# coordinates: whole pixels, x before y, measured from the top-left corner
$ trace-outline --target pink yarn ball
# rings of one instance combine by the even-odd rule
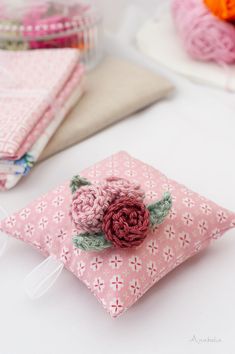
[[[172,13],[176,28],[183,42],[183,44],[188,54],[195,59],[205,61],[214,61],[220,64],[230,64],[235,62],[235,28],[233,24],[221,20],[214,16],[206,7],[202,0],[173,0],[172,7]]]

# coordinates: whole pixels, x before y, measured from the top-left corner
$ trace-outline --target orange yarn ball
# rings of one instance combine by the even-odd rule
[[[231,21],[235,20],[235,0],[204,0],[205,5],[206,5],[211,12],[216,16],[223,20]]]

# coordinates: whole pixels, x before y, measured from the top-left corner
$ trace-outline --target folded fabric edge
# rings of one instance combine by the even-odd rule
[[[69,49],[70,52],[73,52],[73,58],[71,58],[71,61],[64,73],[64,79],[60,81],[60,82],[57,86],[57,93],[54,95],[50,95],[50,102],[49,101],[48,102],[48,106],[46,107],[44,112],[42,116],[47,112],[48,108],[50,108],[50,103],[52,101],[58,98],[63,90],[64,88],[71,79],[74,73],[78,68],[79,67],[82,73],[83,71],[84,73],[84,65],[80,63],[80,54],[79,50],[75,49]],[[41,118],[40,116],[38,120],[35,124],[31,131],[30,130],[26,136],[24,142],[23,140],[19,146],[18,151],[11,155],[0,152],[1,159],[8,160],[16,160],[21,158],[26,152],[27,151],[22,151],[22,147],[27,139],[32,133],[32,131],[38,123],[40,123]],[[55,49],[59,51],[61,49]]]
[[[84,81],[81,81],[79,88],[73,93],[65,104],[61,109],[58,114],[57,118],[53,120],[39,139],[35,143],[32,148],[28,153],[29,155],[33,157],[33,163],[29,166],[27,166],[27,175],[29,171],[30,171],[37,160],[39,155],[40,155],[47,144],[49,139],[51,138],[62,122],[66,117],[66,116],[72,108],[84,93],[84,88],[85,84]],[[0,174],[0,191],[8,190],[14,187],[25,174]]]
[[[157,95],[155,91],[146,99],[145,103],[140,105],[136,108],[131,108],[126,111],[125,115],[118,115],[117,114],[115,118],[111,117],[109,121],[102,121],[96,122],[96,125],[91,126],[88,133],[86,129],[79,132],[79,139],[75,141],[71,140],[66,142],[67,143],[60,148],[55,149],[54,145],[47,153],[47,150],[44,151],[36,163],[39,163],[69,148],[78,144],[83,141],[108,128],[117,124],[123,120],[140,111],[146,109],[152,105],[169,97],[175,92],[175,88],[169,80],[165,80],[164,86],[161,87],[161,91]],[[75,106],[73,109],[77,108]],[[49,141],[48,147],[50,143]]]
[[[60,116],[61,110],[62,109],[63,111],[63,105],[61,106],[57,104],[56,105],[55,110],[52,105],[51,109],[50,107],[51,113],[54,109],[55,113],[50,122],[41,133],[41,134],[35,142],[27,152],[17,160],[1,160],[0,158],[0,180],[1,178],[1,174],[24,174],[24,170],[23,166],[24,162],[27,162],[27,158],[28,156],[30,160],[31,153],[30,155],[30,150],[34,150],[34,146],[36,145],[38,140],[40,140],[41,136],[45,135],[46,134],[48,136],[47,130],[51,131],[54,124],[57,125],[52,123],[56,120],[57,120],[57,116]],[[84,91],[85,84],[85,80],[83,75],[83,71],[82,69],[80,76],[80,78],[76,86],[67,97],[68,102],[68,106],[70,106],[73,101],[72,107],[67,111],[69,112],[73,108],[81,96]],[[76,100],[76,96],[78,96],[77,101]],[[58,96],[58,100],[60,99]]]

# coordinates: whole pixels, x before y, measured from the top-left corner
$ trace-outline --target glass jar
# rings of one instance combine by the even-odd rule
[[[81,53],[81,60],[86,66],[89,69],[95,66],[102,56],[102,40],[103,36],[102,29],[102,20],[98,11],[89,1],[79,0],[30,0],[10,5],[8,0],[6,0],[0,3],[0,49],[11,50],[24,50],[54,48],[64,48],[66,47],[79,49]]]

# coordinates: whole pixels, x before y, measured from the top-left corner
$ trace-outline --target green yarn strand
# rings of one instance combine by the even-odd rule
[[[150,213],[150,221],[152,225],[153,226],[161,224],[164,220],[168,214],[172,206],[172,197],[170,193],[169,192],[165,192],[167,193],[164,193],[163,198],[155,203],[148,206],[148,209]]]
[[[84,251],[91,251],[89,252],[96,251],[101,251],[106,249],[112,247],[112,243],[105,239],[104,235],[102,233],[98,234],[90,234],[84,233],[86,234],[80,234],[73,237],[73,242],[76,248],[78,248]]]
[[[91,185],[91,183],[86,179],[78,175],[77,175],[73,177],[70,183],[70,188],[72,193],[75,193],[80,187],[88,185]]]

